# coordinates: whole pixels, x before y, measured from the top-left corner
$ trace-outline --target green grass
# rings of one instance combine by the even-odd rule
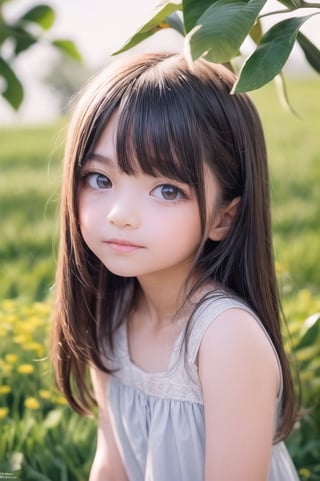
[[[320,145],[319,126],[320,104],[320,86],[319,79],[312,80],[289,81],[288,88],[290,100],[300,117],[295,116],[283,109],[279,102],[273,84],[256,92],[252,96],[256,102],[264,126],[269,155],[274,239],[275,251],[278,262],[286,268],[290,274],[292,281],[292,286],[294,293],[302,288],[308,287],[316,293],[320,284],[320,273],[318,266],[320,255],[320,217],[319,213],[320,199]]]
[[[62,122],[45,128],[0,129],[1,157],[0,199],[1,219],[0,260],[2,268],[2,281],[0,287],[0,298],[23,296],[30,299],[42,299],[48,296],[49,289],[53,282],[55,263],[56,244],[58,229],[58,205],[62,150],[64,139],[64,125]]]

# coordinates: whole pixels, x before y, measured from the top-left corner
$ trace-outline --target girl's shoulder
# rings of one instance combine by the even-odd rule
[[[190,323],[189,338],[189,358],[195,358],[198,354],[199,347],[207,331],[214,323],[217,324],[217,320],[223,315],[234,319],[237,317],[234,310],[245,311],[261,325],[264,330],[262,323],[246,303],[240,299],[222,290],[214,290],[205,295],[197,305],[193,312]],[[231,313],[230,317],[227,313]]]
[[[201,351],[214,355],[218,352],[221,352],[220,362],[224,364],[228,363],[231,357],[237,358],[247,364],[260,362],[266,363],[278,378],[278,397],[282,391],[282,377],[280,361],[275,347],[267,331],[256,313],[243,301],[237,297],[221,291],[214,291],[205,297],[198,305],[192,317],[188,346],[188,356],[191,361],[198,365]]]
[[[190,324],[190,340],[192,347],[196,354],[202,340],[210,326],[214,324],[220,324],[221,315],[224,319],[228,318],[230,323],[239,321],[239,317],[249,319],[265,334],[268,340],[272,343],[266,329],[256,313],[243,300],[236,296],[228,293],[222,290],[214,290],[205,295],[197,305],[192,314]]]

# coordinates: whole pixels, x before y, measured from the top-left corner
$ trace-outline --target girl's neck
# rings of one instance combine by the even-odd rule
[[[183,282],[177,278],[170,276],[170,278],[167,277],[160,282],[159,278],[145,277],[139,278],[138,281],[140,287],[136,302],[136,312],[143,312],[148,319],[154,324],[159,326],[168,324],[178,317],[183,318],[190,315],[195,306],[205,294],[215,287],[211,284],[207,284],[196,291],[190,299],[189,294],[197,279],[197,275],[193,275],[187,283]]]

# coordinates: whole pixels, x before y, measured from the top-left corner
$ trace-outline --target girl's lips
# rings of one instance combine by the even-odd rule
[[[115,239],[111,239],[105,242],[110,247],[115,251],[123,253],[131,252],[142,248],[142,246],[138,245],[125,241]]]

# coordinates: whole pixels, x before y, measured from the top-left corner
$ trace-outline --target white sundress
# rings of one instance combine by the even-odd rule
[[[277,354],[271,341],[261,322],[247,306],[238,300],[228,297],[220,297],[204,301],[194,316],[188,346],[187,361],[181,349],[183,333],[179,336],[173,351],[167,372],[148,373],[136,366],[130,359],[128,347],[126,324],[120,327],[115,336],[115,360],[111,365],[118,370],[110,377],[108,384],[108,399],[115,438],[129,481],[204,481],[205,447],[205,425],[202,392],[196,362],[197,355],[201,341],[208,327],[220,313],[232,308],[239,308],[249,312],[255,317],[271,343],[280,367]],[[300,481],[284,443],[273,444],[268,481]],[[275,432],[281,404],[282,381],[277,403],[275,426]]]

